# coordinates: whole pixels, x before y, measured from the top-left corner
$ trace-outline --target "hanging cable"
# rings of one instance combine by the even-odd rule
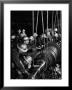
[[[48,31],[48,10],[47,12],[47,33]],[[48,37],[47,39],[47,45],[48,43]]]
[[[55,30],[56,19],[56,15],[55,13],[54,20],[54,28]]]
[[[43,33],[44,35],[44,27],[43,16],[43,11],[41,11],[42,17],[42,23]]]
[[[34,36],[34,11],[32,11],[32,20],[33,28],[32,26],[33,34]],[[33,66],[34,64],[34,59],[33,61]]]
[[[37,33],[38,22],[39,10],[37,13],[37,17],[36,28],[36,35]],[[36,44],[36,37],[35,39],[35,46]]]
[[[54,11],[52,11],[52,27],[51,32],[50,32],[52,36],[51,37],[50,41],[53,41],[54,29]]]
[[[36,34],[37,32],[38,22],[39,10],[37,13],[37,17],[36,28]]]
[[[43,37],[44,35],[44,26],[43,15],[43,11],[41,11],[42,19],[42,23],[43,33]],[[44,39],[44,46],[45,44],[45,37]]]
[[[32,11],[32,17],[33,29],[33,36],[34,34],[34,11]]]
[[[54,16],[54,12],[52,12],[52,31],[54,27],[54,21],[53,20]]]
[[[48,29],[48,10],[47,12],[47,31]]]
[[[57,19],[58,31],[59,29],[59,22],[58,11],[57,12]]]
[[[55,18],[54,28],[56,28],[56,23],[58,26],[58,11],[56,11]]]
[[[60,11],[60,28],[62,31],[62,13]]]

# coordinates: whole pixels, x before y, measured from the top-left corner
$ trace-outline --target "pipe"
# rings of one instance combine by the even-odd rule
[[[36,79],[35,78],[37,74],[45,64],[45,62],[46,61],[42,60],[42,63],[35,73],[32,77],[32,79]]]

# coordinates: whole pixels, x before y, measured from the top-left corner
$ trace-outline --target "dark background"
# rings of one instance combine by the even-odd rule
[[[11,11],[11,32],[14,33],[15,33],[19,30],[17,29],[21,29],[22,31],[23,27],[25,29],[28,36],[31,36],[33,33],[32,29],[33,31],[33,20],[32,11]],[[55,22],[55,26],[58,27],[58,20],[59,22],[60,24],[61,16],[61,11],[58,11],[58,15],[57,14],[56,15],[57,11],[48,11],[48,28],[52,28],[52,17],[53,19],[53,25]],[[38,23],[38,28],[37,26],[38,35],[42,34],[43,30],[42,23],[42,17],[41,10],[40,12],[39,10]],[[47,28],[47,11],[42,11],[43,12],[43,16],[44,30]],[[37,15],[38,11],[34,11],[34,31],[35,33],[36,29]],[[55,20],[56,19],[56,22]],[[57,18],[58,17],[58,19]]]

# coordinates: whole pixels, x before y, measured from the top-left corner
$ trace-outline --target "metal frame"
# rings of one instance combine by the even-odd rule
[[[71,32],[72,27],[71,23],[72,25],[72,1],[68,0],[0,0],[0,88],[5,89],[9,89],[7,88],[5,88],[3,85],[3,64],[4,60],[3,62],[4,58],[4,54],[3,56],[4,52],[4,48],[3,50],[4,43],[4,39],[3,41],[4,37],[4,33],[3,35],[4,32],[3,27],[4,29],[3,25],[4,21],[3,23],[3,15],[4,17],[3,11],[3,7],[4,3],[38,3],[36,4],[41,3],[52,3],[50,4],[54,3],[57,4],[55,3],[60,3],[64,4],[65,3],[69,3],[69,48],[71,51],[71,41],[72,43],[71,39],[72,38],[71,35],[72,30]],[[27,88],[22,88],[23,89],[29,89],[29,87]],[[15,88],[8,88],[10,89],[14,89]],[[16,89],[20,89],[20,88],[16,88]],[[70,54],[69,57],[71,56]],[[71,78],[70,81],[71,83]],[[69,60],[69,62],[70,62],[70,61]],[[34,87],[34,89],[35,89],[35,88]]]

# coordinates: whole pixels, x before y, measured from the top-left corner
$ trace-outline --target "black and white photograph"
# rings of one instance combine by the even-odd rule
[[[4,4],[4,86],[16,86],[14,87],[19,86],[42,86],[67,86],[68,84],[68,36],[69,26],[68,28],[69,23],[68,16],[69,10],[69,5],[67,4]]]
[[[61,79],[61,60],[61,48],[62,40],[61,33],[62,29],[61,11],[46,11],[40,10],[42,11],[11,11],[11,79]]]

